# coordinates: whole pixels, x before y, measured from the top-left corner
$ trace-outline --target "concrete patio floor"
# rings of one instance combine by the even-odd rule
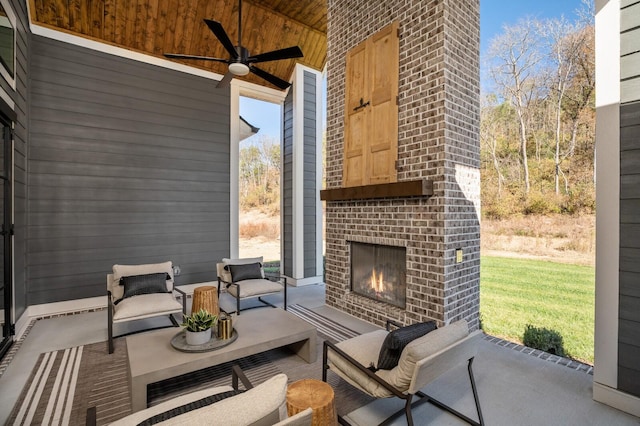
[[[592,387],[593,375],[497,344],[486,339],[481,341],[478,354],[473,365],[485,422],[490,425],[640,425],[640,419],[592,400]],[[70,315],[36,321],[0,378],[0,425],[5,423],[40,353],[47,351],[106,340],[106,310]],[[473,401],[465,365],[446,374],[425,388],[426,392],[470,416],[475,418]],[[314,285],[300,288],[290,287],[288,303],[306,306],[361,333],[376,327],[324,305],[324,285]],[[352,423],[367,426],[377,423],[402,406],[402,401],[389,399],[376,401],[349,414],[348,418]],[[464,424],[456,418],[428,404],[424,404],[414,410],[415,424],[450,425]],[[230,309],[234,302],[222,296],[221,305]],[[394,425],[407,424],[402,416]],[[118,333],[127,332],[120,327]]]

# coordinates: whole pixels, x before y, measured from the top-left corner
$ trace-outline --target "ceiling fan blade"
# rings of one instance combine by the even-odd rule
[[[250,63],[254,63],[270,61],[303,57],[303,54],[301,50],[298,46],[291,47],[264,53],[249,57],[246,61]]]
[[[226,59],[210,57],[194,55],[188,55],[168,53],[165,53],[164,56],[168,58],[177,59],[191,59],[195,60],[214,61],[218,62],[229,63],[230,61]]]
[[[207,19],[204,19],[205,23],[214,34],[229,53],[233,59],[237,59],[239,56],[239,54],[222,26],[219,22]]]
[[[228,87],[230,83],[234,76],[234,74],[230,72],[227,72],[224,76],[219,82],[216,87],[219,88]]]
[[[250,71],[267,81],[279,88],[283,90],[288,88],[291,84],[269,73],[254,66],[250,66]]]

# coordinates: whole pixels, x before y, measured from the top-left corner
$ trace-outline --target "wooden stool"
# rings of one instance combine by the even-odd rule
[[[194,289],[193,293],[192,306],[191,310],[192,314],[202,309],[214,315],[219,315],[219,309],[217,293],[217,288],[214,286],[202,286]]]
[[[334,401],[334,391],[330,385],[322,381],[314,379],[304,379],[295,382],[288,386],[286,400],[288,415],[292,416],[310,407],[313,409],[312,420],[312,426],[337,425],[337,413]]]

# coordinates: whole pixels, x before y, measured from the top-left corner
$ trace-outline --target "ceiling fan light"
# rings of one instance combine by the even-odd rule
[[[243,76],[248,74],[249,72],[249,68],[246,64],[240,63],[231,63],[228,68],[230,72],[236,76]]]

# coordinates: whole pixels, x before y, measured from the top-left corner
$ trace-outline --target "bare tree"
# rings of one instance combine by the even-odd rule
[[[538,48],[540,42],[536,21],[528,18],[519,21],[516,25],[504,27],[504,32],[493,39],[488,53],[492,59],[490,69],[490,74],[494,82],[504,98],[512,104],[516,111],[519,123],[520,151],[524,178],[525,193],[530,192],[530,180],[527,150],[528,130],[528,117],[530,104],[536,97],[539,86],[536,81],[539,66],[542,56]]]
[[[264,135],[249,143],[244,143],[239,152],[240,202],[241,206],[248,207],[270,206],[279,203],[280,183],[280,145],[278,140]]]
[[[495,97],[491,97],[493,98],[487,101],[488,105],[484,106],[481,110],[480,139],[481,143],[481,148],[490,155],[492,164],[497,176],[498,184],[498,197],[502,192],[502,190],[505,179],[500,166],[500,161],[497,153],[498,147],[498,141],[499,137],[502,133],[496,115]]]
[[[565,193],[568,193],[568,181],[562,169],[562,162],[567,156],[572,155],[575,148],[575,140],[572,136],[570,145],[565,154],[561,152],[564,136],[563,131],[563,106],[568,89],[576,80],[576,76],[586,40],[583,33],[579,30],[578,25],[568,22],[565,17],[543,21],[539,26],[542,36],[547,40],[551,71],[549,81],[550,90],[549,94],[551,102],[554,106],[554,186],[556,195],[560,193],[560,177],[562,176],[564,180]]]

